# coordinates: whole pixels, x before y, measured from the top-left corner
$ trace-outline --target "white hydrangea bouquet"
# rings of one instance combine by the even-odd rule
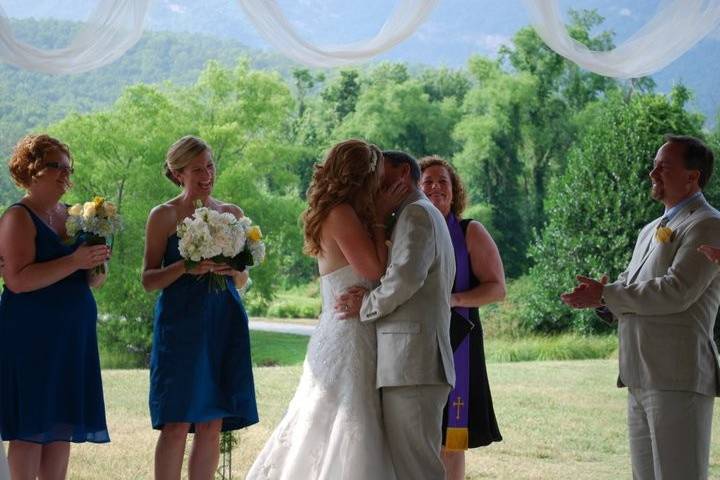
[[[82,238],[84,242],[90,245],[107,245],[109,240],[123,228],[122,220],[117,211],[116,205],[99,196],[95,196],[91,201],[75,204],[68,208],[68,216],[66,222],[66,230],[69,237],[74,238]],[[105,273],[105,265],[100,265],[94,269],[95,273]]]
[[[193,268],[203,260],[211,260],[217,263],[226,264],[239,271],[262,263],[265,258],[265,245],[262,239],[262,232],[258,226],[254,226],[249,218],[245,217],[239,219],[230,213],[221,213],[198,204],[194,214],[184,219],[179,225],[177,231],[180,255],[185,259],[185,265],[187,269]],[[226,288],[224,276],[217,274],[210,274],[212,279],[211,284],[222,290]]]

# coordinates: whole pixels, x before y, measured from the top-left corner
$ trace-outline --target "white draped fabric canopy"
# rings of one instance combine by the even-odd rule
[[[67,74],[84,72],[101,67],[118,59],[138,41],[142,35],[144,20],[151,0],[100,0],[96,8],[90,15],[84,25],[67,47],[59,49],[39,49],[16,39],[4,11],[0,7],[0,61],[14,65],[24,69],[55,74]]]
[[[662,0],[653,18],[633,36],[612,50],[604,52],[594,52],[570,37],[563,23],[558,0],[523,0],[537,32],[550,48],[586,69],[607,76],[623,78],[636,78],[654,73],[672,62],[720,25],[720,0]],[[0,61],[30,70],[56,74],[78,73],[101,67],[119,58],[140,39],[150,0],[100,0],[84,26],[66,48],[49,50],[38,49],[16,39],[5,14],[0,7]],[[413,34],[426,19],[440,0],[397,0],[394,10],[375,36],[362,42],[329,46],[315,45],[302,38],[285,15],[276,0],[236,0],[263,37],[285,55],[303,64],[316,67],[332,67],[362,62],[390,49]]]
[[[588,70],[608,77],[627,78],[637,78],[657,72],[681,56],[720,25],[720,0],[665,0],[661,2],[653,18],[646,23],[638,32],[612,50],[600,52],[593,51],[570,37],[563,23],[558,0],[523,0],[530,14],[535,30],[548,46],[558,53]]]
[[[273,45],[285,55],[303,64],[316,67],[332,67],[346,65],[365,61],[393,47],[413,34],[427,18],[440,0],[399,0],[392,14],[384,24],[376,36],[366,41],[342,45],[318,47],[301,38],[285,16],[276,1],[260,0],[237,0],[264,39]]]

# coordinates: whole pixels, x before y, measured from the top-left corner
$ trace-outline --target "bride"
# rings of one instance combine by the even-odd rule
[[[299,385],[285,415],[249,471],[247,480],[283,479],[382,480],[395,478],[382,429],[380,398],[376,385],[376,335],[374,325],[352,320],[340,320],[334,316],[335,299],[350,287],[359,285],[368,288],[380,279],[386,268],[388,252],[384,221],[405,195],[405,187],[397,183],[385,189],[380,188],[383,169],[382,153],[377,147],[360,140],[347,140],[336,145],[329,151],[322,165],[317,165],[307,196],[309,206],[303,215],[306,252],[318,258],[323,306],[318,326],[310,340]]]

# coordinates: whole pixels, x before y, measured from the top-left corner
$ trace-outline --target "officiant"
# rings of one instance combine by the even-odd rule
[[[497,247],[490,234],[479,221],[461,218],[466,202],[465,189],[455,169],[446,161],[439,157],[424,157],[420,162],[421,172],[420,186],[423,192],[446,219],[455,252],[456,274],[451,299],[451,343],[453,348],[456,377],[456,385],[449,395],[443,417],[443,442],[442,457],[448,480],[465,479],[465,450],[488,445],[502,440],[495,416],[485,361],[482,327],[479,316],[478,307],[503,300],[506,292],[503,264]]]

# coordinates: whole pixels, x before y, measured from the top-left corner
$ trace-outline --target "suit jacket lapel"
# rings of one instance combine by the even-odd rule
[[[634,265],[632,267],[627,279],[626,284],[632,283],[652,251],[656,245],[654,238],[657,227],[661,220],[660,217],[653,222],[651,227],[647,231],[645,237],[640,246],[641,251],[644,252],[639,261]]]
[[[649,229],[645,243],[645,253],[640,261],[633,269],[631,273],[628,277],[628,284],[633,282],[644,264],[658,245],[660,243],[655,240],[655,233],[658,225],[663,217],[654,221],[653,226]],[[673,217],[666,226],[675,232],[693,213],[707,203],[703,196],[689,203],[673,216]],[[674,232],[673,239],[676,235]]]

